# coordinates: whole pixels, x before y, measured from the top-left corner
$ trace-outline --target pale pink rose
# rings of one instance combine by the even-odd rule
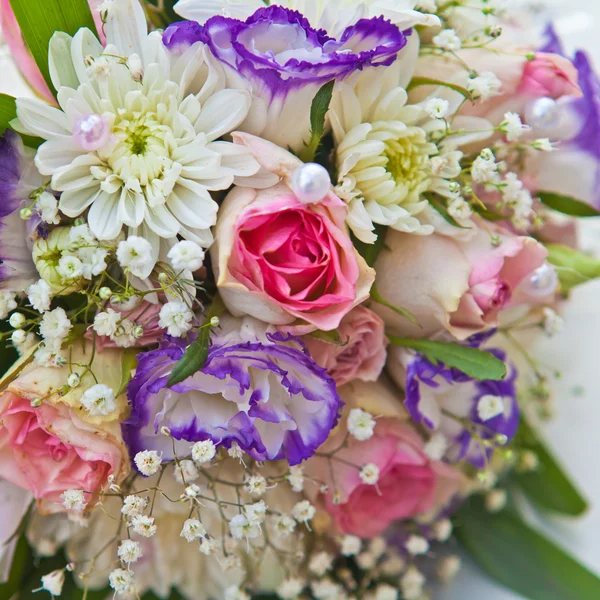
[[[513,296],[523,281],[545,262],[547,250],[533,238],[513,235],[499,228],[487,224],[481,226],[474,237],[465,241],[434,235],[425,237],[413,236],[389,230],[386,240],[387,249],[382,251],[375,266],[377,274],[377,289],[385,300],[395,306],[409,310],[419,321],[420,328],[388,308],[376,303],[370,305],[382,318],[394,334],[427,337],[445,329],[461,340],[475,333],[496,326],[499,313],[504,309],[529,300],[521,294]]]
[[[16,19],[9,0],[0,0],[0,28],[15,63],[26,81],[37,94],[52,104],[56,103],[54,96],[43,77],[21,34],[20,28]],[[97,10],[93,10],[94,19],[102,41],[104,41],[104,36],[102,32],[102,23]],[[96,4],[99,4],[98,0],[90,0],[90,6],[94,9]]]
[[[312,358],[321,366],[325,368],[338,385],[343,385],[355,379],[366,381],[376,381],[385,365],[387,340],[384,330],[385,326],[380,317],[372,311],[363,306],[357,306],[343,318],[338,329],[340,339],[339,343],[332,343],[310,336],[304,338]]]
[[[570,60],[557,54],[538,52],[534,60],[526,62],[518,88],[518,92],[527,96],[538,97],[550,97],[554,99],[558,99],[564,96],[578,96],[582,94],[578,84],[578,72]]]
[[[42,512],[55,512],[63,510],[61,496],[64,491],[70,489],[84,490],[87,501],[91,502],[110,474],[119,475],[127,459],[120,447],[95,427],[83,421],[73,409],[63,404],[53,405],[44,402],[39,408],[32,408],[30,400],[5,391],[0,397],[0,477],[24,489],[31,491]]]
[[[381,535],[393,522],[438,513],[443,510],[463,488],[465,481],[464,475],[456,468],[442,462],[430,460],[424,452],[422,439],[410,423],[387,419],[378,419],[373,437],[369,440],[360,442],[351,438],[347,447],[335,454],[345,462],[333,461],[335,476],[333,480],[325,462],[321,458],[321,476],[329,486],[329,491],[319,499],[332,520],[335,530],[341,534],[353,534],[365,539]],[[379,478],[376,486],[363,483],[358,468],[370,463],[379,467]]]
[[[332,191],[318,204],[302,204],[288,185],[292,172],[303,164],[290,153],[268,142],[247,134],[234,134],[234,142],[247,146],[264,170],[251,180],[252,185],[264,187],[235,187],[229,194],[221,207],[215,233],[215,243],[211,250],[219,290],[225,304],[234,316],[252,315],[264,322],[293,329],[297,332],[306,332],[314,329],[331,330],[338,327],[343,317],[354,307],[367,299],[375,275],[356,251],[349,237],[345,223],[347,207]]]

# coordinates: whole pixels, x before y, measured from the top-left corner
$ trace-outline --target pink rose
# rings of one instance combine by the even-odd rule
[[[557,54],[538,52],[534,60],[526,62],[518,89],[519,94],[536,97],[550,97],[554,99],[558,99],[564,96],[577,96],[582,94],[578,84],[578,72],[570,60]]]
[[[79,418],[75,412],[65,405],[53,406],[44,402],[39,408],[33,408],[28,400],[10,392],[4,392],[0,398],[0,476],[10,482],[32,492],[43,512],[55,512],[61,510],[61,494],[68,489],[84,490],[88,503],[105,483],[111,473],[118,475],[123,465],[123,453],[111,440],[102,437],[96,429]]]
[[[324,530],[331,524],[339,534],[353,534],[365,539],[381,535],[393,522],[418,517],[435,517],[449,505],[453,498],[465,488],[467,479],[457,468],[439,461],[431,461],[424,452],[424,441],[412,425],[402,404],[403,398],[384,377],[375,383],[354,382],[341,388],[340,393],[346,404],[346,418],[350,408],[361,408],[378,417],[373,436],[367,441],[358,441],[351,437],[344,448],[335,452],[332,464],[322,456],[311,459],[306,466],[307,474],[327,484],[328,492],[312,498],[321,510],[314,524]],[[376,486],[363,483],[360,477],[360,469],[370,462],[379,468],[379,478]],[[339,449],[346,432],[345,418],[338,431],[321,449],[322,454]]]
[[[233,316],[250,315],[270,324],[294,327],[297,332],[315,329],[330,330],[338,327],[343,317],[354,307],[367,299],[375,275],[356,251],[349,237],[345,224],[347,207],[332,191],[317,204],[302,204],[289,187],[290,176],[302,163],[288,152],[268,142],[247,134],[234,134],[234,142],[247,146],[262,167],[262,173],[253,178],[253,187],[235,187],[226,198],[220,210],[215,235],[216,241],[211,250],[220,294]]]
[[[387,341],[384,330],[385,325],[378,315],[363,306],[357,306],[343,318],[338,329],[341,343],[335,344],[310,336],[304,338],[312,358],[321,366],[325,368],[338,385],[343,385],[355,379],[366,381],[376,381],[385,365]]]
[[[41,512],[50,513],[64,510],[60,496],[67,489],[84,490],[88,503],[94,502],[96,494],[105,483],[111,473],[119,483],[130,469],[127,449],[122,438],[120,423],[127,410],[127,400],[123,393],[117,398],[115,411],[108,415],[91,416],[81,403],[81,395],[96,382],[89,372],[82,375],[80,385],[63,395],[57,392],[65,385],[70,367],[46,368],[31,364],[9,383],[6,390],[0,396],[0,478],[31,492],[37,501]],[[96,355],[94,361],[94,374],[103,383],[117,392],[124,377],[120,362],[122,354],[111,349]],[[72,347],[72,364],[84,364],[89,361],[91,349],[87,343],[88,354],[84,353],[77,344]],[[30,406],[33,398],[43,398],[42,404],[36,408]],[[13,369],[19,368],[22,364],[18,361]]]
[[[418,327],[388,308],[376,303],[371,305],[396,335],[427,337],[445,328],[459,339],[465,339],[471,335],[496,325],[499,313],[505,308],[531,300],[523,294],[515,294],[521,283],[546,262],[547,250],[533,238],[513,235],[501,229],[485,224],[469,241],[462,241],[435,234],[427,237],[412,236],[389,230],[386,240],[387,249],[381,253],[376,264],[378,291],[387,302],[409,310],[420,321]]]

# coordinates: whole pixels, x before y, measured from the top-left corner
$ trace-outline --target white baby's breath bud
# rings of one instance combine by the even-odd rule
[[[134,576],[132,572],[122,569],[115,569],[109,575],[109,584],[112,589],[114,589],[116,594],[124,594],[130,592],[134,586]]]
[[[22,220],[26,220],[30,219],[33,213],[31,209],[32,208],[26,207],[24,208],[23,208],[19,211],[19,215]]]
[[[166,273],[164,272],[160,272],[158,276],[158,281],[163,284],[167,282],[169,278],[169,275]]]
[[[368,485],[376,485],[379,479],[380,471],[376,464],[371,463],[367,463],[361,470],[359,475],[362,482]]]
[[[162,461],[161,455],[155,451],[145,450],[137,453],[134,458],[134,461],[140,473],[146,476],[150,476],[156,473],[160,468]]]
[[[376,588],[374,596],[374,600],[398,600],[398,593],[397,589],[387,584],[381,584]]]
[[[474,161],[471,170],[472,179],[477,183],[485,183],[493,181],[498,177],[497,172],[497,165],[493,153],[488,149],[484,149]]]
[[[128,539],[122,541],[119,546],[117,553],[119,558],[125,563],[129,565],[138,561],[141,557],[143,553],[139,542],[132,540]]]
[[[30,402],[30,406],[34,408],[37,408],[41,406],[43,401],[42,400],[41,398],[37,397],[35,398],[33,398]]]
[[[137,515],[132,518],[131,523],[134,532],[144,537],[150,537],[154,536],[157,530],[157,526],[155,523],[155,519],[152,517],[144,515]]]
[[[0,320],[3,320],[7,318],[9,312],[17,308],[16,295],[14,292],[0,291]],[[35,284],[28,289],[27,292],[29,296],[29,290],[33,288]],[[40,312],[44,312],[37,308],[33,307]]]
[[[353,556],[359,553],[361,549],[362,544],[362,540],[358,537],[353,535],[347,535],[342,539],[341,548],[341,554],[346,557]]]
[[[175,464],[174,471],[175,480],[182,485],[186,485],[191,482],[195,481],[200,475],[200,473],[192,460],[184,459]]]
[[[493,72],[485,72],[480,75],[470,79],[467,84],[467,90],[472,93],[474,97],[480,99],[484,102],[499,93],[502,86],[502,84],[498,77]]]
[[[263,496],[267,489],[267,482],[265,478],[261,475],[253,475],[246,478],[244,488],[249,495],[259,496]]]
[[[124,499],[124,503],[121,509],[122,514],[130,517],[134,517],[142,514],[148,503],[147,498],[135,495],[129,495]]]
[[[286,578],[280,585],[277,589],[277,595],[283,600],[294,600],[298,598],[302,592],[305,586],[305,582],[299,578]]]
[[[91,416],[108,416],[116,410],[116,406],[115,395],[112,389],[103,384],[96,384],[84,392],[81,399],[81,402]]]
[[[42,589],[49,592],[51,596],[56,597],[60,596],[62,593],[65,577],[64,570],[60,569],[61,570],[56,570],[41,577]]]
[[[202,540],[199,547],[200,551],[205,555],[208,556],[214,553],[216,549],[216,543],[214,539],[205,537]]]
[[[504,413],[505,408],[504,397],[487,394],[480,398],[477,405],[477,412],[480,419],[485,422],[490,420]]]
[[[381,557],[387,550],[387,542],[383,537],[379,536],[372,539],[369,545],[368,551],[372,554],[377,558]]]
[[[316,512],[315,508],[308,500],[304,500],[299,502],[293,507],[292,511],[292,515],[298,522],[302,522],[306,523],[311,520],[314,516]]]
[[[417,600],[421,598],[423,587],[426,581],[424,575],[414,566],[410,566],[401,579],[401,590],[405,600]]]
[[[115,494],[120,494],[121,492],[122,491],[120,486],[119,485],[115,483],[111,483],[109,486],[110,493],[111,492]]]
[[[356,562],[360,569],[367,571],[374,569],[377,563],[377,557],[370,552],[361,552],[356,558]]]
[[[548,337],[553,337],[563,331],[565,325],[564,321],[553,309],[549,307],[545,307],[543,310],[543,314],[544,318],[543,323],[543,327],[545,332]]]
[[[429,551],[429,543],[426,538],[418,535],[411,535],[405,543],[405,547],[409,554],[415,556],[425,554]]]
[[[423,108],[432,119],[444,119],[448,115],[450,106],[448,101],[438,98],[430,98],[424,103]]]
[[[230,447],[227,451],[228,455],[232,458],[241,460],[243,458],[244,454],[243,450],[240,447],[236,442],[233,442]]]
[[[372,415],[359,408],[355,408],[350,411],[348,418],[348,431],[354,438],[360,441],[365,441],[371,438],[374,435],[375,421]]]
[[[534,149],[539,151],[546,152],[551,152],[555,149],[551,142],[549,138],[541,138],[536,140],[531,144]]]
[[[505,507],[507,503],[508,499],[508,495],[506,490],[500,489],[493,489],[486,495],[485,500],[485,506],[487,510],[491,513],[496,513],[502,511]]]
[[[303,491],[304,487],[304,478],[303,467],[300,465],[291,466],[287,478],[294,492],[299,493]]]
[[[112,292],[111,288],[104,286],[99,289],[98,293],[99,297],[103,300],[107,300],[111,297],[113,292]]]
[[[451,555],[443,558],[440,562],[437,571],[439,577],[441,581],[446,583],[452,581],[456,576],[460,570],[461,566],[461,558],[455,555]]]
[[[72,388],[75,388],[79,386],[81,382],[81,378],[79,374],[75,372],[72,373],[68,375],[67,382],[68,386]]]
[[[323,576],[327,572],[331,570],[333,562],[333,556],[325,551],[321,551],[313,555],[310,559],[308,567],[311,572],[319,576]]]
[[[437,47],[451,51],[459,51],[463,43],[456,33],[455,29],[445,29],[433,37],[433,42]]]
[[[26,324],[27,320],[25,316],[22,313],[16,312],[11,315],[9,319],[9,323],[12,327],[16,329],[20,329]]]
[[[293,518],[287,515],[278,515],[274,520],[274,524],[276,533],[282,537],[286,537],[292,534],[296,526],[296,522]]]
[[[181,531],[180,536],[185,538],[188,542],[192,542],[197,539],[203,538],[207,534],[206,530],[204,526],[199,520],[195,519],[187,519],[184,523],[183,527]]]
[[[171,431],[169,427],[165,426],[161,426],[160,431],[161,435],[165,436],[166,437],[171,437]]]
[[[220,321],[219,317],[214,316],[210,319],[210,323],[209,321],[211,327],[217,327],[220,325]]]
[[[191,484],[185,488],[183,496],[185,499],[194,500],[201,494],[201,489],[198,485],[194,484]]]
[[[81,512],[86,509],[87,503],[83,491],[74,489],[69,489],[62,493],[60,497],[64,506],[68,511],[72,511]]]
[[[524,133],[530,129],[530,128],[522,123],[521,118],[518,113],[508,112],[504,116],[504,120],[500,125],[500,131],[506,134],[507,140],[510,142],[516,142]]]
[[[216,453],[216,448],[214,442],[211,440],[203,440],[205,441],[196,442],[192,447],[191,454],[194,461],[198,464],[204,464],[210,462],[215,457]]]
[[[130,72],[131,76],[135,81],[140,82],[143,76],[143,67],[142,62],[139,55],[134,53],[128,57],[126,61],[126,65]]]
[[[446,542],[449,538],[453,530],[453,526],[451,520],[446,518],[438,521],[434,524],[432,528],[433,534],[436,540],[442,542]]]
[[[18,347],[25,343],[27,339],[27,335],[28,335],[25,331],[21,329],[16,329],[18,330],[13,331],[11,335],[11,340],[14,346]]]

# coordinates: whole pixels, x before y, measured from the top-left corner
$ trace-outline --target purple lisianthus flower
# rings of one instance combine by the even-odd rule
[[[183,356],[187,343],[182,339],[169,338],[156,350],[139,355],[137,373],[127,388],[132,411],[131,416],[123,427],[124,436],[132,455],[147,449],[162,451],[164,461],[173,458],[172,441],[160,433],[160,428],[167,426],[175,440],[179,456],[189,455],[190,443],[211,439],[216,445],[229,448],[234,442],[256,460],[272,460],[285,458],[293,465],[309,458],[326,439],[338,421],[341,404],[334,381],[310,357],[297,338],[269,333],[246,342],[238,335],[226,334],[214,339],[204,367],[192,376],[168,389],[167,379],[177,361]]]
[[[338,39],[330,37],[326,31],[313,28],[305,17],[299,12],[278,6],[270,6],[258,10],[245,21],[219,16],[211,17],[202,27],[195,23],[176,23],[167,28],[163,37],[164,44],[174,52],[198,41],[206,43],[215,57],[226,67],[230,85],[249,87],[254,95],[254,103],[247,120],[242,124],[241,129],[263,137],[281,146],[299,151],[308,140],[310,131],[309,117],[312,100],[321,86],[333,80],[340,80],[366,68],[390,65],[397,59],[398,53],[407,43],[406,35],[396,26],[382,17],[361,20],[346,28]]]
[[[543,157],[537,179],[538,188],[574,197],[600,209],[600,79],[588,54],[579,50],[572,61],[578,73],[579,78],[578,82],[582,92],[580,97],[567,100],[561,103],[562,117],[555,136],[562,141],[554,151]],[[546,44],[539,50],[567,56],[563,44],[551,25],[546,32]]]
[[[479,381],[454,368],[450,368],[442,363],[434,364],[421,354],[409,352],[400,348],[392,348],[390,356],[390,374],[405,390],[405,405],[414,422],[424,425],[432,434],[432,449],[438,459],[444,456],[451,461],[468,460],[479,468],[484,466],[489,450],[482,445],[482,440],[493,441],[500,436],[506,436],[506,440],[512,439],[518,430],[520,412],[516,394],[517,370],[511,366],[507,378],[500,381]],[[487,396],[501,399],[503,411],[492,418],[480,412],[480,401]],[[486,348],[502,361],[506,361],[506,355],[502,350]],[[469,340],[469,345],[478,348],[485,338],[474,337]]]
[[[27,195],[28,188],[21,180],[24,173],[29,170],[32,163],[26,155],[20,137],[12,131],[8,130],[0,137],[0,289],[15,292],[21,292],[38,277],[27,242],[32,228],[30,223],[21,220],[19,212]]]

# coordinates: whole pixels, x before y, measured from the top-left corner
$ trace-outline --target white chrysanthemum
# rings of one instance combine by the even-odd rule
[[[339,178],[337,192],[349,205],[347,224],[362,242],[373,243],[376,239],[375,224],[389,226],[399,231],[421,235],[432,234],[434,227],[419,216],[429,205],[422,195],[429,190],[450,198],[449,180],[456,177],[461,173],[460,161],[462,154],[452,143],[440,148],[431,139],[431,132],[439,132],[444,122],[430,115],[432,108],[428,101],[418,105],[407,105],[407,92],[399,86],[375,101],[365,99],[365,91],[342,84],[334,99],[330,113],[337,149],[337,162]]]
[[[88,29],[82,29],[72,38],[59,31],[51,41],[49,55],[50,70],[60,108],[53,108],[36,99],[19,99],[17,109],[21,129],[47,140],[38,150],[35,161],[43,175],[52,177],[51,188],[62,193],[58,207],[67,217],[76,217],[89,210],[87,218],[90,229],[99,240],[113,240],[126,225],[130,234],[145,238],[152,244],[153,254],[148,266],[148,275],[159,258],[163,259],[179,235],[207,248],[212,242],[210,227],[215,224],[218,207],[209,192],[229,188],[236,176],[252,175],[258,171],[259,165],[242,146],[215,140],[235,129],[246,118],[251,102],[250,93],[240,89],[225,89],[225,76],[222,68],[199,41],[181,55],[171,55],[163,45],[160,31],[149,34],[143,10],[138,0],[125,0],[109,7],[105,28],[107,43],[105,49]],[[80,119],[92,115],[100,131],[107,128],[106,143],[94,150],[83,149],[79,133]],[[144,71],[126,59],[136,54]]]

